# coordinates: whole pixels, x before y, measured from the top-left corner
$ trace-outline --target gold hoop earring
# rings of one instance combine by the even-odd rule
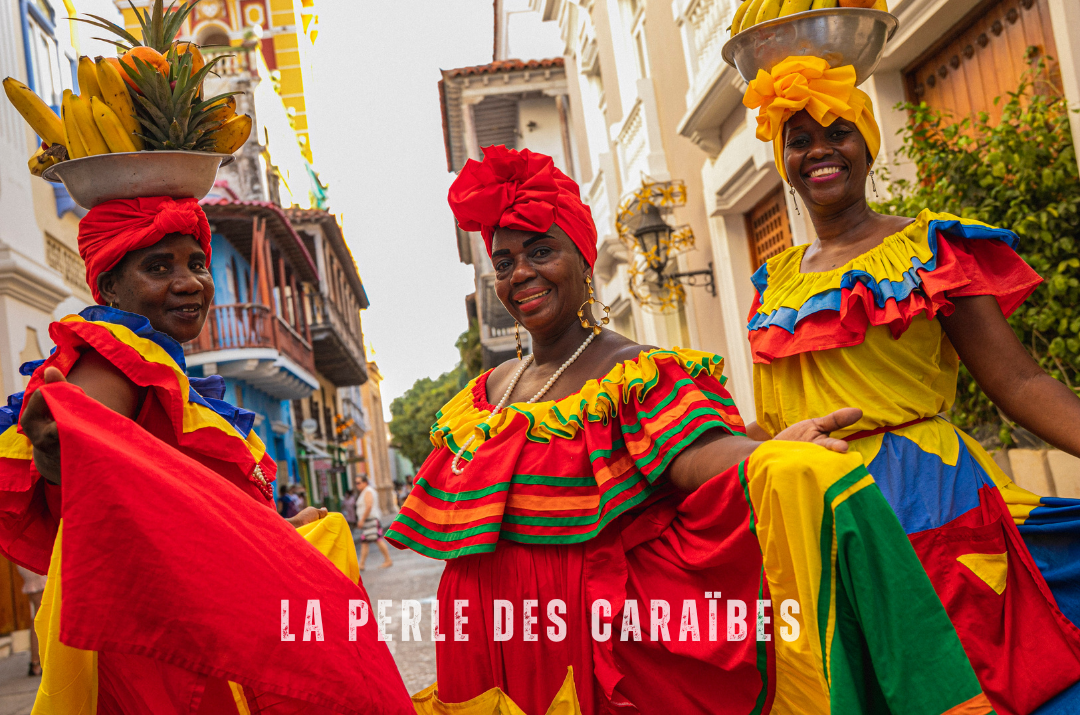
[[[801,213],[798,206],[795,189],[794,189],[793,185],[789,183],[790,190],[789,192],[792,198],[797,215],[801,215]]]
[[[581,306],[577,312],[582,327],[593,331],[595,335],[599,335],[602,329],[601,325],[607,325],[610,321],[608,315],[610,312],[610,307],[604,304],[597,299],[595,297],[590,274],[586,273],[585,280],[588,294],[588,298]],[[595,303],[599,303],[605,314],[603,318],[597,323],[590,323],[584,313],[586,306],[590,306]],[[592,317],[590,309],[590,318]]]
[[[520,335],[520,324],[515,320],[515,329],[516,349],[517,359],[520,361],[522,358],[522,345]]]

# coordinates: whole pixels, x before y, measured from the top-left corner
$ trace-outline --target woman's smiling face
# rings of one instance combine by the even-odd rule
[[[864,138],[852,122],[837,118],[829,127],[823,127],[805,111],[799,111],[784,126],[784,165],[789,181],[807,205],[830,206],[846,206],[865,198],[865,182],[870,163],[867,147]]]
[[[564,231],[554,224],[546,231],[541,232],[499,228],[494,235],[492,245],[492,261],[496,275],[495,292],[513,318],[535,335],[560,330],[576,319],[576,312],[585,298],[585,285],[584,278],[587,266],[580,252]]]
[[[119,309],[146,317],[154,329],[164,333],[182,343],[195,339],[201,331],[214,297],[214,284],[207,262],[206,256],[196,238],[183,234],[170,234],[154,245],[128,253],[115,268],[99,276],[99,287],[104,298]]]

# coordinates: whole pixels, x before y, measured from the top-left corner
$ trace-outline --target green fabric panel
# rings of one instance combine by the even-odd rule
[[[838,548],[837,579],[837,608],[844,602],[845,620],[838,619],[831,663],[843,665],[843,673],[834,671],[833,713],[889,712],[907,715],[938,715],[977,696],[982,690],[954,629],[902,526],[875,483],[851,495],[834,512]],[[875,679],[888,710],[876,706],[874,690],[864,684]],[[852,662],[857,659],[866,661],[864,677],[853,679],[858,673]],[[846,632],[858,627],[865,645],[860,647],[858,638]],[[853,709],[857,701],[864,703],[868,710]],[[850,692],[850,688],[859,688],[861,693]]]

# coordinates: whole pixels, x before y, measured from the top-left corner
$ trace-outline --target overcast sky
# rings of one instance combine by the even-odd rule
[[[355,257],[372,306],[363,315],[364,334],[385,379],[381,389],[388,417],[389,403],[422,377],[434,377],[453,368],[459,358],[454,342],[467,327],[464,297],[473,291],[472,267],[461,264],[457,255],[453,219],[445,199],[454,175],[447,172],[437,87],[441,70],[488,63],[493,59],[493,0],[412,0],[408,3],[367,0],[324,0],[318,4],[320,29],[315,46],[314,86],[307,93],[315,166],[330,187],[331,210],[343,213],[345,236]],[[556,23],[541,23],[538,14],[522,13],[511,16],[511,53],[526,60],[560,54]],[[527,8],[528,0],[508,0],[509,9]]]

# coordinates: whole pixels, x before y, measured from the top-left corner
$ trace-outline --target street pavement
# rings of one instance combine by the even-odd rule
[[[394,564],[391,568],[381,570],[382,556],[377,548],[372,548],[362,579],[371,599],[374,618],[378,600],[392,600],[392,605],[385,613],[392,618],[385,632],[393,638],[386,643],[394,657],[409,693],[413,695],[436,681],[435,645],[430,639],[430,602],[434,599],[443,568],[443,562],[429,559],[411,551],[399,551],[391,547],[391,554]],[[30,715],[41,677],[27,677],[29,654],[24,652],[0,660],[0,715]],[[422,603],[421,633],[423,641],[401,641],[401,601],[406,599],[416,600]]]
[[[369,594],[374,610],[379,600],[392,600],[392,605],[385,613],[392,618],[385,632],[393,638],[386,644],[393,655],[409,693],[413,695],[436,681],[435,644],[430,639],[430,606],[436,595],[444,563],[420,555],[412,551],[400,551],[390,547],[394,566],[381,570],[382,555],[373,547],[361,579]],[[421,601],[422,615],[420,627],[421,641],[401,641],[401,601],[407,599]]]
[[[29,657],[29,652],[21,652],[6,658],[0,658],[0,715],[30,715],[33,706],[36,692],[41,681],[41,677],[28,677]]]

